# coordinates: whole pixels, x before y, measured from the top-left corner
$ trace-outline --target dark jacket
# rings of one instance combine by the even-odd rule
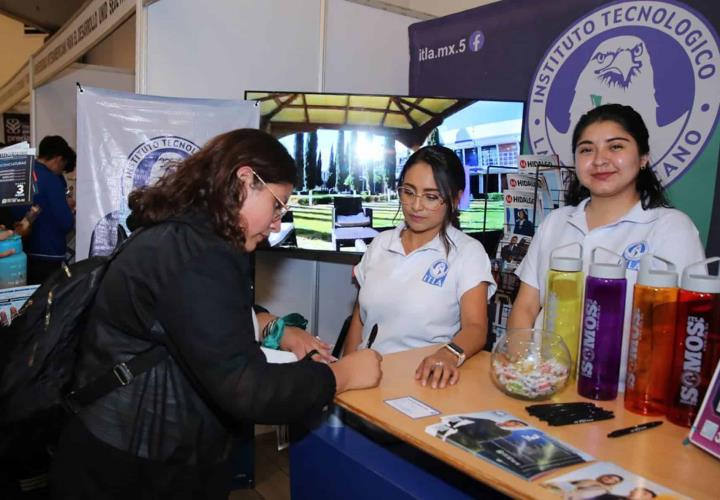
[[[109,445],[143,458],[174,463],[211,464],[226,460],[233,424],[244,421],[274,424],[293,422],[319,411],[332,400],[335,390],[335,381],[329,366],[308,360],[284,365],[268,364],[255,340],[252,319],[252,279],[248,256],[237,251],[213,232],[208,214],[195,213],[179,218],[185,223],[171,222],[149,227],[131,241],[110,266],[99,290],[81,346],[77,387],[93,379],[118,362],[126,361],[157,343],[163,344],[172,355],[127,385],[115,390],[82,410],[79,415],[90,432]],[[150,329],[156,320],[161,328]]]
[[[35,187],[36,191],[33,197],[33,204],[38,205],[41,211],[33,225],[25,250],[27,254],[36,258],[47,260],[64,260],[66,252],[66,242],[67,234],[74,228],[74,216],[67,202],[66,193],[67,185],[64,176],[55,174],[43,164],[37,161],[33,164],[36,181]],[[25,205],[12,208],[15,220],[20,220],[30,207]]]

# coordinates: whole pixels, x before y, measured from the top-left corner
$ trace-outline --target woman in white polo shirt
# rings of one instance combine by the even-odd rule
[[[482,245],[458,229],[458,204],[465,187],[465,173],[461,162],[451,149],[440,146],[428,146],[418,150],[407,161],[398,180],[400,201],[405,221],[393,230],[383,232],[374,239],[354,271],[360,289],[344,348],[345,354],[366,346],[373,326],[377,324],[377,333],[372,348],[383,354],[431,345],[438,345],[438,349],[423,360],[417,368],[415,376],[423,385],[429,384],[434,388],[442,388],[459,380],[459,365],[484,347],[487,331],[487,301],[495,289],[488,257]]]
[[[626,262],[627,287],[620,384],[624,388],[630,311],[633,289],[641,256],[649,252],[670,261],[681,271],[686,265],[704,259],[704,251],[696,227],[683,212],[669,207],[661,185],[650,167],[649,136],[647,128],[640,115],[630,106],[611,104],[595,108],[581,117],[573,133],[572,148],[575,156],[576,178],[568,189],[566,200],[569,205],[553,211],[538,229],[525,258],[516,271],[522,282],[507,325],[512,328],[542,327],[541,306],[544,302],[550,252],[557,247],[575,242],[581,243],[583,248],[583,271],[587,274],[592,250],[599,246],[623,256]]]

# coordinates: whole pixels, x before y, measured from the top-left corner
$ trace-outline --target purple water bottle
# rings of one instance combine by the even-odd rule
[[[578,374],[578,393],[582,396],[597,400],[611,400],[617,397],[621,357],[626,289],[625,268],[623,260],[620,256],[606,249],[600,247],[593,249],[585,289],[581,340],[580,359]],[[596,253],[600,249],[617,258],[617,263],[612,264],[596,262]]]

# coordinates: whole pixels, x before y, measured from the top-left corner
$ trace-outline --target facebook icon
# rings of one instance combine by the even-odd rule
[[[471,51],[476,52],[480,50],[483,46],[485,41],[485,36],[483,32],[479,30],[472,32],[469,38],[469,46]]]

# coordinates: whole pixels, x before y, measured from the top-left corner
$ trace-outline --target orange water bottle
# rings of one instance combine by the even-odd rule
[[[672,364],[678,292],[677,284],[678,276],[673,263],[647,253],[641,258],[636,285],[634,287],[627,360],[627,369],[624,404],[626,409],[644,415],[664,415],[666,410],[666,401],[670,379],[670,369]],[[653,259],[664,262],[666,270],[652,270]]]
[[[667,411],[667,419],[679,425],[691,427],[704,397],[715,368],[720,360],[720,276],[690,273],[694,268],[699,270],[711,263],[720,261],[720,257],[715,257],[688,266],[684,269],[678,300],[673,362]]]

